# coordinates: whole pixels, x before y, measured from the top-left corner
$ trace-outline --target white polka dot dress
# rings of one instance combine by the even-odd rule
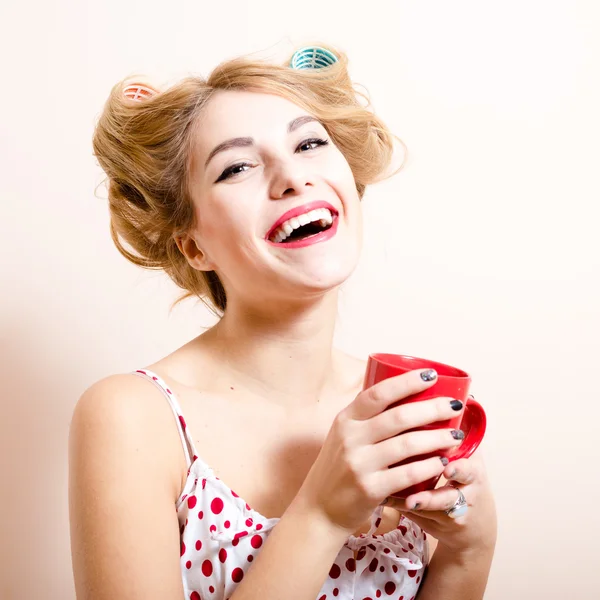
[[[186,423],[174,394],[160,377],[148,370],[136,370],[135,374],[150,380],[162,390],[174,413],[188,463],[188,476],[176,506],[180,528],[180,557],[185,600],[228,600],[247,572],[270,532],[277,525],[279,518],[268,519],[254,510],[215,475],[211,468],[197,456],[191,435],[187,431]],[[378,507],[373,513],[369,532],[360,536],[349,536],[331,567],[328,576],[315,600],[415,600],[428,558],[426,534],[415,524],[403,516],[397,528],[382,535],[373,535],[379,524],[383,507]],[[288,577],[290,586],[294,586],[293,575],[291,571]]]

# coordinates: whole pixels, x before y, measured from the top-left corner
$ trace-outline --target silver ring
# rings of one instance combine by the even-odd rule
[[[458,493],[458,499],[451,508],[445,511],[448,517],[455,519],[463,516],[467,513],[468,509],[468,505],[465,496],[460,488],[454,488]]]

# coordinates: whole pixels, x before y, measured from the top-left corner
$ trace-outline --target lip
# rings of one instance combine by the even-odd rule
[[[314,201],[291,209],[282,215],[280,217],[272,226],[264,238],[269,241],[272,234],[280,225],[289,219],[316,209],[323,208],[327,208],[332,214],[334,218],[334,223],[328,230],[314,236],[315,238],[332,230],[337,224],[338,211],[329,203],[325,201]],[[276,244],[278,246],[292,246],[293,242],[286,244],[285,242]]]
[[[282,249],[288,249],[301,248],[325,241],[336,235],[339,221],[339,217],[336,212],[333,217],[333,221],[330,228],[304,239],[287,242],[276,243],[269,240],[266,241],[272,245]]]

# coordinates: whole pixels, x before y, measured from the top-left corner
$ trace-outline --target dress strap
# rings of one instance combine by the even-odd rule
[[[151,371],[146,369],[140,369],[131,373],[152,381],[163,393],[167,400],[172,410],[174,415],[186,458],[188,469],[197,457],[197,453],[191,436],[187,430],[187,426],[180,407],[175,395],[166,384],[158,375]]]

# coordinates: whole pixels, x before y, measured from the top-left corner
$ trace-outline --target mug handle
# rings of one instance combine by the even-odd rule
[[[457,448],[455,452],[448,454],[447,458],[451,461],[470,457],[480,444],[484,436],[486,430],[487,422],[486,414],[482,406],[473,397],[469,395],[461,424],[461,429],[465,432],[465,437],[461,445]]]

